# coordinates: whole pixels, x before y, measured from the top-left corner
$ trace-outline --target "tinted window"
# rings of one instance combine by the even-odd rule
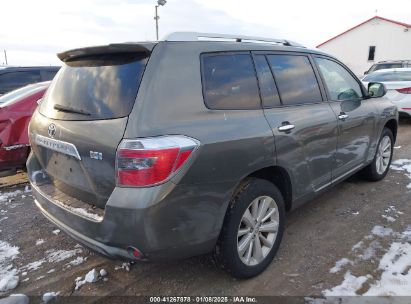
[[[340,100],[353,100],[358,99],[362,97],[362,92],[359,84],[356,80],[344,67],[337,63],[333,61],[327,59],[321,58],[315,58],[325,82],[327,88],[330,96],[330,99],[335,101]]]
[[[205,102],[208,108],[213,109],[260,109],[260,100],[258,90],[257,81],[251,56],[247,54],[228,54],[224,55],[202,55],[203,82]]]
[[[368,59],[369,61],[373,61],[375,56],[375,51],[376,47],[374,46],[370,46],[369,49]]]
[[[40,81],[40,74],[38,70],[34,70],[32,71],[27,71],[11,72],[0,75],[0,93],[4,93],[18,88],[24,86],[28,84],[35,83]]]
[[[291,105],[318,102],[322,100],[320,90],[312,67],[307,56],[280,55],[269,55],[267,57],[275,78],[281,98],[283,104],[287,105]]]
[[[41,113],[51,118],[69,120],[88,120],[107,119],[123,117],[129,115],[134,104],[141,79],[147,60],[136,55],[124,54],[114,54],[110,55],[102,55],[75,61],[69,62],[62,67],[54,79],[41,104],[40,109]],[[72,113],[61,109],[73,109],[84,114]]]
[[[374,65],[370,68],[369,73],[370,73],[377,70],[387,69],[396,68],[400,68],[402,67],[402,63],[388,63],[384,64],[378,64]]]
[[[383,72],[371,74],[367,75],[363,80],[363,81],[370,82],[382,82],[403,81],[411,81],[411,71],[396,71],[394,72]]]
[[[264,108],[268,108],[273,107],[281,105],[279,96],[270,68],[264,55],[258,55],[254,57],[260,89],[260,93],[262,98]]]
[[[52,80],[56,74],[58,70],[41,70],[40,73],[43,81],[45,81]]]

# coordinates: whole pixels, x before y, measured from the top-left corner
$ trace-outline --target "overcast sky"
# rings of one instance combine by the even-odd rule
[[[264,0],[245,1],[241,0],[169,0],[165,6],[159,8],[160,22],[160,38],[167,33],[175,31],[196,31],[251,35],[287,39],[296,41],[309,47],[313,47],[359,23],[377,14],[384,17],[411,24],[411,0],[346,0],[342,1],[322,0],[286,0],[282,1]],[[8,65],[42,65],[59,64],[56,52],[78,47],[128,41],[155,40],[154,10],[155,0],[35,0],[2,0],[0,14],[0,50],[7,49]],[[0,55],[0,65],[5,62],[3,52]]]

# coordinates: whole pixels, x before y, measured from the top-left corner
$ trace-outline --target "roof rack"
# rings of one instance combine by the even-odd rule
[[[295,42],[287,40],[249,36],[239,35],[221,34],[211,33],[189,32],[175,32],[168,35],[163,38],[164,41],[182,41],[186,42],[191,41],[223,41],[241,42],[258,43],[265,43],[297,47],[304,47],[304,46]]]

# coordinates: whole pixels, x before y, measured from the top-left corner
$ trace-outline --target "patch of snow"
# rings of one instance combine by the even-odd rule
[[[76,214],[80,215],[87,218],[93,219],[94,221],[101,222],[103,219],[103,217],[95,213],[92,213],[87,210],[88,209],[82,208],[75,208],[65,204],[61,203],[62,204],[63,204],[65,208]]]
[[[36,280],[40,280],[46,277],[44,276],[46,275],[42,275],[38,277],[37,276]]]
[[[120,266],[115,266],[115,270],[124,269],[128,272],[129,272],[130,268],[130,264],[129,262],[125,262]]]
[[[82,253],[82,250],[80,249],[66,250],[58,250],[52,249],[47,251],[46,252],[47,256],[46,258],[48,262],[50,262],[54,263],[62,261],[74,256],[80,253]]]
[[[402,148],[402,146],[394,146],[394,149],[398,149]]]
[[[30,278],[28,277],[24,279],[23,278],[22,282],[26,282],[30,280]]]
[[[0,240],[0,292],[4,292],[15,288],[18,284],[19,278],[17,274],[18,270],[14,268],[11,262],[16,258],[19,253],[19,248],[15,246],[12,246],[8,243]]]
[[[381,258],[379,265],[379,269],[383,271],[380,280],[372,284],[369,290],[363,295],[376,296],[411,296],[411,244],[407,243],[395,242],[394,241],[386,254]]]
[[[79,256],[77,257],[73,260],[66,264],[66,265],[71,266],[77,266],[84,262],[84,260],[85,262],[87,258],[86,258]]]
[[[393,162],[392,163],[390,168],[394,170],[400,171],[404,171],[406,176],[410,179],[411,179],[411,160],[409,159],[400,159]],[[411,181],[407,186],[407,188],[411,189]]]
[[[378,226],[374,226],[374,228],[372,230],[372,234],[382,237],[388,236],[393,233],[393,230],[391,228],[387,228],[377,225]]]
[[[0,219],[0,223],[1,222],[4,220],[8,219],[8,217],[4,217]]]
[[[356,293],[368,279],[366,276],[362,276],[356,277],[352,275],[350,271],[347,271],[344,277],[344,281],[339,285],[334,287],[331,289],[323,291],[323,294],[328,297],[335,296],[353,296],[357,295]]]
[[[25,266],[22,267],[22,269],[26,269],[30,271],[37,270],[40,266],[46,262],[45,258],[40,260],[36,261],[30,263]]]
[[[42,244],[46,242],[42,239],[38,239],[35,244],[37,246]]]
[[[0,299],[0,304],[28,304],[29,302],[29,297],[23,294],[11,294],[11,295],[5,298]]]
[[[396,220],[396,219],[390,216],[388,216],[383,214],[382,217],[388,221],[389,222],[395,222]]]
[[[55,271],[54,267],[52,270],[51,268],[48,272],[47,270],[48,275],[50,273],[56,272]]]
[[[100,276],[103,277],[107,276],[108,273],[107,272],[105,269],[101,269],[100,272]]]
[[[27,274],[27,272],[22,272],[22,276],[26,276]]]
[[[354,245],[351,250],[354,251],[358,250],[359,249],[363,246],[364,242],[362,241],[360,241]]]
[[[334,267],[330,269],[330,273],[336,273],[340,271],[343,267],[349,264],[351,264],[352,266],[353,262],[352,261],[346,258],[342,258],[336,262]]]
[[[30,186],[28,185],[27,184],[24,190],[24,192],[27,192],[25,193],[30,192],[32,191]]]
[[[360,256],[360,259],[365,260],[369,260],[375,256],[376,255],[376,251],[381,248],[381,247],[380,243],[376,240],[375,240],[370,243],[370,244],[363,252]]]
[[[15,191],[3,193],[0,196],[0,202],[2,202],[6,201],[11,202],[11,199],[23,193],[21,190],[17,190]]]
[[[77,277],[75,280],[75,290],[78,290],[82,286],[87,283],[93,283],[98,281],[99,279],[99,274],[94,268],[88,272],[85,276],[84,280],[82,280],[82,277]]]
[[[52,233],[56,235],[57,235],[62,231],[59,229],[55,229],[57,230],[53,230]]]
[[[47,303],[52,300],[56,298],[60,293],[61,292],[47,292],[43,294],[42,299],[44,303]]]

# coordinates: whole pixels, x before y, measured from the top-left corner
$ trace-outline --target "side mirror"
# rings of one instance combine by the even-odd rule
[[[383,97],[387,92],[387,90],[384,84],[376,82],[370,82],[368,85],[368,92],[370,97],[372,98],[376,98]]]

